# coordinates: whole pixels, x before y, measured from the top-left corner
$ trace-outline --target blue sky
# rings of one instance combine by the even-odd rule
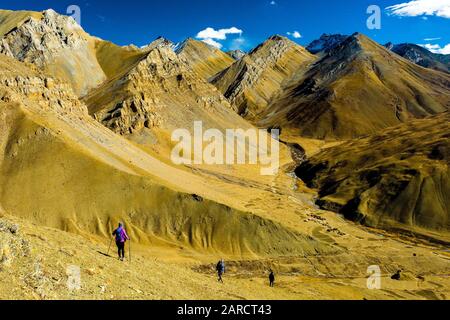
[[[428,44],[435,52],[443,49],[450,41],[450,0],[384,0],[223,0],[173,0],[169,1],[153,0],[144,1],[132,0],[118,2],[101,0],[70,0],[2,0],[0,6],[3,9],[40,11],[49,8],[64,14],[69,5],[78,5],[81,10],[81,26],[91,34],[121,45],[134,44],[141,46],[149,43],[158,36],[162,35],[175,42],[181,41],[188,37],[196,37],[203,29],[212,28],[203,32],[204,40],[220,46],[225,50],[239,48],[247,50],[257,45],[273,34],[285,35],[302,45],[306,45],[324,33],[337,33],[350,34],[357,31],[365,34],[383,44],[389,41],[396,43],[407,42],[419,44]],[[370,15],[366,13],[368,6],[375,4],[382,9],[381,30],[369,30],[365,24]],[[386,8],[394,5],[401,5],[389,14]]]

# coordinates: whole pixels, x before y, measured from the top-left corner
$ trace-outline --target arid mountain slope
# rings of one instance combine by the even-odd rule
[[[2,130],[0,134],[0,202],[5,210],[13,215],[27,219],[43,226],[48,226],[88,236],[94,234],[106,237],[119,219],[125,221],[134,240],[139,243],[166,246],[180,246],[203,252],[211,252],[234,255],[266,255],[271,253],[286,254],[334,250],[277,222],[212,201],[220,194],[207,180],[164,164],[101,125],[89,116],[86,108],[71,91],[69,86],[41,76],[24,65],[0,55],[0,122]],[[196,190],[198,196],[191,196],[191,190]]]
[[[31,17],[32,17],[38,20],[42,19],[43,13],[41,12],[24,11],[20,11],[0,10],[0,36],[2,37],[9,32],[14,29],[21,25]]]
[[[449,91],[450,75],[422,68],[357,34],[340,43],[330,36],[324,46],[329,48],[315,56],[285,38],[276,35],[237,61],[197,41],[188,41],[175,52],[173,43],[161,37],[142,49],[132,45],[121,47],[86,34],[74,21],[49,10],[41,13],[0,11],[0,74],[0,280],[0,299],[299,299],[446,299],[450,298],[449,259]],[[255,125],[282,128],[278,174],[262,175],[263,164],[175,164],[170,156],[176,142],[170,138],[175,129],[183,129],[192,138],[194,121],[202,121],[204,130],[214,127],[218,142],[226,129],[255,129]],[[111,233],[119,221],[124,223],[132,241],[127,243],[127,256],[124,262],[116,260]],[[67,266],[80,266],[83,290],[69,292],[67,287]],[[382,289],[367,289],[367,267],[375,265],[382,267]],[[222,257],[227,261],[226,283],[218,283],[214,276],[215,262]],[[267,286],[267,270],[274,270],[278,276],[275,289]],[[345,220],[337,212],[369,226],[388,229],[374,229]],[[390,277],[400,269],[404,271],[398,281]],[[229,99],[206,79],[210,77]],[[193,148],[201,149],[208,143],[204,141]],[[203,131],[195,134],[206,140]],[[352,140],[333,140],[356,137]]]
[[[276,126],[288,130],[297,135],[323,139],[345,139],[363,136],[391,126],[417,118],[421,118],[448,110],[450,106],[450,75],[420,67],[400,57],[361,34],[354,34],[315,63],[300,80],[292,81],[288,88],[276,97],[261,116],[260,126]]]
[[[196,73],[198,73],[203,79],[207,80],[221,71],[222,71],[228,67],[234,62],[233,58],[224,52],[203,42],[189,38],[176,48],[176,52],[180,58],[186,60]]]
[[[110,42],[99,39],[96,39],[95,44],[95,51],[97,60],[103,71],[108,79],[112,79],[122,75],[143,58],[145,57],[145,52],[141,50],[136,47],[121,47],[114,44]]]
[[[31,12],[22,12],[18,15],[13,11],[0,10],[1,27],[0,52],[21,61],[32,63],[54,76],[60,78],[69,83],[78,95],[83,95],[90,89],[98,85],[107,78],[96,59],[94,38],[85,33],[79,25],[70,17],[60,15],[50,9],[41,13]]]
[[[230,128],[250,128],[251,126],[238,116],[224,97],[216,88],[208,83],[192,70],[188,63],[176,55],[170,47],[162,46],[153,49],[138,63],[122,76],[109,81],[92,92],[84,99],[89,107],[90,113],[109,128],[118,133],[125,134],[137,133],[146,129],[165,130],[169,138],[172,130],[180,128],[191,130],[195,121],[203,121],[205,128],[225,129]]]
[[[319,204],[324,208],[342,213],[348,218],[359,221],[371,226],[381,228],[426,229],[448,233],[450,229],[450,157],[450,112],[414,121],[392,128],[387,129],[373,136],[348,142],[321,152],[296,169],[296,174],[311,186],[319,190]]]
[[[220,73],[212,82],[238,110],[239,114],[252,121],[256,120],[261,112],[264,111],[274,95],[282,88],[286,80],[290,78],[295,74],[300,72],[313,62],[316,57],[312,55],[303,48],[286,38],[278,36],[273,36],[227,69]]]
[[[172,250],[132,245],[132,261],[128,260],[128,246],[126,262],[120,262],[115,257],[115,253],[108,252],[108,240],[95,237],[84,237],[51,228],[39,226],[24,219],[0,214],[0,276],[0,299],[5,300],[25,299],[38,300],[63,299],[76,300],[97,300],[221,299],[278,300],[303,299],[308,300],[341,299],[364,300],[385,299],[444,300],[450,297],[450,278],[441,275],[449,272],[448,256],[441,250],[424,246],[413,247],[401,242],[366,233],[348,240],[361,244],[361,235],[369,239],[370,249],[362,251],[360,246],[353,255],[293,257],[246,261],[226,261],[227,267],[224,283],[218,283],[214,276],[215,261],[212,256],[206,256],[204,261],[192,262],[187,258],[188,252],[177,248]],[[367,289],[366,268],[373,262],[383,266],[382,290],[371,290]],[[81,290],[68,290],[67,282],[74,273],[69,271],[74,267],[79,267]],[[268,287],[267,272],[271,268],[278,274],[275,288]],[[392,280],[389,276],[399,268],[404,270],[401,281]]]

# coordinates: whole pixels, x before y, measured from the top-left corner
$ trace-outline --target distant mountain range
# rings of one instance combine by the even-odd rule
[[[319,39],[315,40],[309,44],[306,48],[307,50],[313,54],[323,53],[327,53],[335,47],[339,45],[349,37],[345,35],[335,34],[334,35],[328,34],[323,34]]]
[[[243,117],[259,126],[283,128],[297,135],[321,139],[336,139],[360,137],[414,118],[420,118],[442,112],[448,109],[450,98],[447,92],[450,75],[418,67],[363,35],[357,33],[348,37],[325,36],[320,46],[323,51],[314,55],[292,41],[279,36],[274,36],[250,52],[246,56],[212,78],[212,82],[238,110]]]
[[[420,46],[413,44],[406,43],[402,44],[395,45],[391,43],[384,45],[394,52],[403,57],[421,66],[449,73],[450,71],[450,55],[437,54],[433,53],[426,49]]]
[[[385,45],[385,47],[406,59],[410,60],[410,61],[423,67],[429,68],[449,73],[450,71],[450,55],[436,54],[431,52],[425,48],[418,45],[409,43],[395,44],[390,42]],[[332,35],[328,34],[323,34],[320,38],[310,43],[306,48],[310,52],[314,54],[326,54],[334,48],[338,46],[348,38],[349,36],[337,34]]]
[[[230,50],[232,51],[228,51],[227,54],[231,55],[230,56],[236,60],[239,60],[245,56],[247,54],[244,51],[240,50]]]

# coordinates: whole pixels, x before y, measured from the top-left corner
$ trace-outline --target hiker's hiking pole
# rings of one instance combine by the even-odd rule
[[[109,256],[110,246],[111,248],[113,238],[112,237],[108,248],[107,256]]]
[[[130,264],[132,260],[131,255],[131,239],[129,242],[129,256]]]

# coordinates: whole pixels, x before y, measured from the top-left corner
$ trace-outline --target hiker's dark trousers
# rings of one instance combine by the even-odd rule
[[[117,245],[119,258],[125,258],[125,242],[123,242],[117,241],[116,244]]]

